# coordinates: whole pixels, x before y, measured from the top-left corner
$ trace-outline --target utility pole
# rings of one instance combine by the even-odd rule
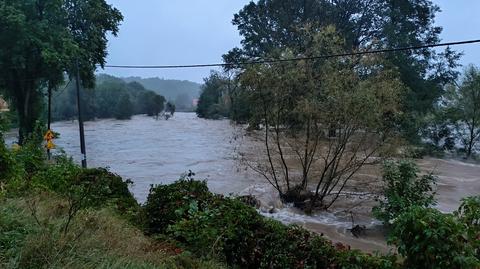
[[[78,113],[78,117],[80,136],[80,143],[82,158],[82,166],[83,168],[87,168],[86,149],[85,144],[84,127],[82,113],[81,97],[80,84],[80,78],[79,69],[78,58],[76,61],[76,85],[77,97]]]

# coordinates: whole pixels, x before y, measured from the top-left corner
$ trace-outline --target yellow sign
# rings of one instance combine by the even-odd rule
[[[54,149],[56,147],[53,141],[55,137],[54,133],[50,130],[48,130],[44,136],[45,141],[47,142],[45,146],[48,150]]]
[[[54,143],[50,140],[50,141],[47,142],[46,147],[48,150],[55,149],[55,147],[56,147]]]
[[[49,141],[53,140],[54,138],[54,133],[50,130],[48,130],[44,136],[44,140]]]

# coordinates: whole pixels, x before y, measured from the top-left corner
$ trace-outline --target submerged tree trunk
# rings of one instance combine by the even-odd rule
[[[466,158],[469,159],[473,153],[473,149],[475,144],[475,140],[477,139],[477,135],[475,133],[476,128],[476,124],[475,119],[473,119],[471,125],[469,125],[469,139],[467,147]]]

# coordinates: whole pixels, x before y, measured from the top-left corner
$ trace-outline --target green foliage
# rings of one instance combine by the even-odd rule
[[[228,79],[217,72],[212,72],[209,77],[204,80],[204,85],[202,86],[202,90],[196,111],[197,115],[201,118],[214,119],[218,119],[224,117],[228,117],[230,108],[228,103],[230,94],[229,89],[229,83],[233,83]]]
[[[447,123],[454,127],[456,137],[462,144],[467,158],[469,158],[475,153],[477,145],[480,140],[480,69],[472,65],[466,69],[460,85],[450,85],[443,101],[444,109],[448,119]]]
[[[167,102],[165,112],[170,113],[171,116],[173,116],[176,110],[176,108],[175,104],[171,103],[172,102]]]
[[[351,251],[345,246],[334,247],[329,241],[298,226],[286,226],[276,221],[267,219],[258,214],[255,209],[236,199],[211,194],[206,186],[205,182],[192,181],[183,179],[170,185],[152,188],[145,207],[149,225],[148,232],[159,233],[166,232],[184,244],[187,248],[204,257],[212,257],[226,261],[229,265],[244,268],[399,268],[394,257],[374,257],[355,251]]]
[[[372,162],[371,156],[378,156],[381,151],[387,152],[392,144],[388,143],[396,138],[398,134],[395,123],[401,117],[403,96],[405,89],[395,69],[381,57],[374,56],[361,58],[351,57],[320,59],[305,61],[288,62],[274,65],[257,65],[246,67],[240,75],[239,80],[243,90],[249,95],[251,108],[249,122],[264,126],[264,134],[261,141],[264,145],[267,158],[254,169],[264,177],[276,188],[282,198],[290,197],[292,192],[300,193],[315,190],[309,202],[308,212],[315,207],[326,209],[333,204],[355,173],[364,165]],[[333,26],[318,29],[313,26],[306,26],[299,30],[307,48],[303,52],[307,55],[317,55],[340,54],[344,52],[344,40]],[[299,53],[299,48],[293,47],[282,50],[281,58],[286,59],[294,57]],[[300,181],[295,181],[293,174],[297,167],[301,167]],[[298,202],[304,202],[309,195],[294,195],[300,198]],[[319,158],[325,162],[316,162]]]
[[[171,80],[172,79],[153,78],[128,77],[123,79],[128,82],[136,82],[142,85],[147,89],[153,91],[159,95],[164,96],[165,98],[179,109],[179,111],[192,111],[193,107],[193,100],[198,98],[200,96],[201,88],[201,84],[189,81]]]
[[[233,49],[223,56],[225,62],[230,63],[281,58],[286,47],[296,52],[291,56],[317,56],[325,53],[310,53],[309,37],[298,30],[311,27],[314,32],[331,25],[335,27],[344,42],[343,48],[349,51],[383,48],[407,47],[416,44],[438,43],[442,29],[435,24],[435,18],[440,9],[432,1],[418,0],[391,1],[377,0],[360,0],[338,1],[321,0],[317,1],[273,0],[251,1],[235,15],[233,22],[242,37],[241,47]],[[421,119],[425,113],[431,110],[443,92],[443,86],[457,77],[459,73],[455,71],[460,55],[448,49],[440,53],[432,49],[427,49],[385,55],[387,62],[399,72],[402,83],[410,89],[405,95],[405,101],[402,105],[405,112],[396,122],[400,128],[405,138],[411,141],[418,141]],[[246,67],[233,65],[229,68],[243,69]]]
[[[261,227],[263,219],[254,208],[247,206],[240,201],[233,199],[216,197],[210,201],[205,201],[209,204],[200,211],[196,206],[188,211],[188,216],[181,219],[173,225],[169,227],[169,231],[179,240],[184,243],[197,253],[206,256],[214,256],[218,253],[224,254],[229,263],[247,266],[251,261],[244,260],[254,258],[249,256],[251,251],[254,247],[254,243],[253,239],[255,234]],[[195,200],[198,203],[202,200]]]
[[[151,188],[144,208],[147,220],[147,232],[151,234],[159,233],[163,233],[167,230],[168,226],[173,224],[189,215],[189,211],[202,209],[206,207],[206,202],[214,196],[208,191],[208,188],[205,182],[194,181],[187,178],[184,178],[171,185],[159,185]]]
[[[420,207],[425,208],[435,204],[433,189],[436,179],[433,175],[428,175],[418,176],[419,170],[417,166],[413,161],[402,160],[397,162],[393,161],[389,161],[384,164],[383,173],[383,180],[385,185],[383,195],[386,197],[372,210],[375,216],[386,224],[391,224],[399,220],[399,216],[405,211],[408,211],[410,207]]]
[[[6,146],[4,142],[3,138],[0,133],[0,184],[5,184],[7,180],[11,179],[13,176],[14,170],[15,170],[14,166],[15,164],[14,159],[11,152]]]
[[[127,83],[118,78],[106,75],[99,75],[97,78],[97,84],[93,90],[84,90],[82,96],[82,102],[84,106],[84,118],[87,120],[92,120],[96,118],[106,118],[129,119],[132,115],[141,114],[146,114],[150,116],[157,116],[164,108],[165,98],[151,91],[146,90],[141,84],[135,82]],[[70,120],[77,117],[76,108],[76,91],[74,83],[70,83],[64,91],[57,95],[54,95],[53,106],[53,118],[55,121],[62,120]]]
[[[469,241],[474,245],[476,257],[480,260],[480,196],[464,198],[461,205],[458,210],[454,213],[461,223],[465,224],[467,228]]]
[[[120,99],[115,108],[114,115],[115,119],[123,120],[130,119],[133,114],[133,105],[128,95],[123,95]]]
[[[435,106],[433,112],[425,116],[423,120],[426,123],[422,124],[425,126],[422,131],[422,137],[426,138],[426,142],[424,147],[425,155],[434,156],[436,155],[441,157],[444,151],[451,151],[455,149],[455,136],[448,119],[448,115],[442,107]]]
[[[72,77],[77,73],[76,63],[80,65],[79,72],[84,86],[91,87],[94,82],[94,74],[98,65],[104,66],[107,53],[107,34],[117,35],[119,23],[123,18],[120,12],[102,0],[79,1],[75,0],[51,1],[38,1],[30,0],[25,1],[9,0],[1,2],[0,8],[0,42],[2,46],[0,50],[0,88],[6,89],[6,94],[18,112],[20,144],[24,143],[24,138],[34,130],[35,124],[42,114],[43,90],[48,87],[54,89],[63,83],[65,73]]]
[[[34,175],[31,183],[33,188],[48,191],[52,191],[61,195],[69,200],[77,211],[86,208],[100,208],[109,205],[113,206],[122,214],[132,219],[138,212],[138,205],[135,199],[128,189],[129,181],[124,182],[121,177],[112,173],[105,169],[83,169],[74,164],[72,160],[64,157],[57,157],[56,163],[45,168]]]
[[[223,266],[213,261],[202,261],[187,253],[177,254],[182,251],[173,244],[158,240],[153,240],[144,236],[142,232],[119,217],[109,209],[105,209],[98,211],[82,211],[79,217],[68,234],[64,235],[59,228],[63,225],[66,217],[65,202],[52,193],[36,195],[37,202],[35,218],[27,204],[31,198],[20,198],[3,201],[0,205],[0,268],[19,268],[23,269],[50,268],[116,268],[120,269],[127,268],[135,269],[140,268],[158,269],[223,268]],[[35,222],[37,218],[40,223]]]
[[[474,250],[472,245],[465,236],[467,231],[465,226],[460,222],[451,214],[444,214],[434,209],[418,207],[411,207],[400,215],[397,219],[390,236],[390,242],[395,244],[398,248],[399,253],[403,255],[406,259],[404,263],[407,268],[420,268],[424,269],[433,268],[439,269],[462,268],[479,268],[480,262],[474,255]]]

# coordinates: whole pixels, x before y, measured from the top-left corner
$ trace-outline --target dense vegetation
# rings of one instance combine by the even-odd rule
[[[157,117],[164,109],[169,117],[177,110],[190,109],[198,85],[182,83],[176,95],[165,91],[169,104],[157,91],[173,81],[130,78],[126,81],[102,75],[95,86],[95,69],[105,63],[108,34],[116,35],[123,15],[103,0],[26,0],[5,0],[0,6],[0,89],[10,100],[20,128],[20,146],[10,149],[4,143],[2,133],[10,116],[0,115],[0,266],[10,268],[221,268],[226,266],[250,268],[480,268],[480,197],[466,198],[456,213],[446,214],[432,208],[435,178],[430,175],[421,176],[412,161],[386,162],[384,169],[384,190],[374,213],[387,227],[389,243],[396,247],[400,256],[372,256],[329,241],[298,226],[287,226],[264,217],[241,199],[212,194],[204,182],[194,180],[191,173],[173,184],[152,186],[146,204],[140,206],[128,189],[129,182],[105,169],[82,169],[65,156],[55,156],[48,162],[41,142],[46,127],[41,124],[46,90],[54,90],[54,120],[71,119],[75,113],[75,92],[72,84],[59,91],[67,78],[79,76],[84,89],[82,96],[87,119],[106,118],[128,119],[131,115],[143,113]],[[480,137],[480,71],[475,67],[468,68],[462,80],[457,80],[458,54],[447,48],[442,54],[432,49],[414,50],[378,55],[320,58],[275,64],[239,65],[235,62],[263,59],[285,59],[436,43],[442,30],[433,23],[439,9],[428,0],[385,1],[379,0],[305,1],[261,0],[247,4],[233,19],[243,38],[241,46],[223,56],[228,68],[205,79],[197,111],[198,116],[209,118],[229,117],[260,132],[266,151],[264,161],[250,167],[262,175],[275,188],[282,199],[310,212],[329,209],[340,196],[356,173],[366,165],[375,165],[387,157],[411,155],[408,151],[398,150],[398,145],[428,144],[435,149],[453,149],[460,142],[466,157],[472,157]]]
[[[72,78],[79,74],[83,86],[90,89],[94,83],[94,73],[98,65],[103,66],[107,52],[107,35],[111,34],[115,36],[118,31],[118,27],[123,18],[119,11],[102,0],[79,1],[75,0],[49,1],[26,0],[28,1],[4,0],[0,6],[0,58],[0,88],[12,102],[18,115],[19,123],[19,141],[22,145],[24,140],[33,130],[37,121],[43,112],[42,105],[44,89],[54,90],[64,83],[65,73]]]
[[[197,83],[189,81],[183,81],[167,79],[153,78],[128,77],[122,79],[128,82],[137,82],[144,86],[146,89],[151,90],[160,95],[164,96],[170,103],[174,104],[179,111],[194,111],[194,106],[193,101],[199,98],[201,85]]]
[[[252,69],[245,65],[235,65],[235,63],[249,60],[306,57],[372,49],[401,47],[439,42],[442,28],[434,24],[439,8],[430,1],[368,1],[362,0],[340,1],[292,1],[264,0],[247,4],[234,18],[233,22],[243,38],[241,47],[233,49],[224,56],[225,63],[229,63],[224,74],[213,73],[205,81],[197,114],[205,118],[216,118],[227,116],[236,121],[249,122],[253,129],[265,121],[264,117],[255,114],[258,85],[249,85],[241,78]],[[480,139],[478,115],[479,78],[478,67],[468,67],[462,79],[458,79],[458,60],[461,55],[448,49],[442,52],[428,49],[383,54],[382,64],[370,68],[383,67],[394,72],[390,78],[399,80],[404,88],[401,97],[398,117],[390,119],[401,138],[416,146],[424,149],[423,154],[441,153],[445,150],[460,149],[468,159],[474,155],[476,142]],[[324,64],[317,59],[293,66],[288,64],[280,64],[274,76],[281,77],[284,88],[296,89],[286,99],[291,98],[311,87],[316,87],[316,92],[321,92],[326,79],[312,75],[323,72]],[[363,80],[368,72],[363,62],[343,57],[337,61],[353,61],[351,66]],[[337,38],[319,44],[315,34],[326,29],[334,29]],[[304,72],[303,67],[312,69],[311,74],[305,73],[303,78],[287,76],[295,71]],[[283,110],[295,111],[293,102]],[[341,66],[337,66],[335,72],[341,72]],[[276,87],[272,80],[271,91]],[[335,50],[327,49],[336,44]]]
[[[147,90],[141,85],[135,82],[127,83],[121,79],[106,75],[98,75],[95,89],[88,89],[84,91],[82,95],[83,113],[84,119],[89,120],[105,118],[128,119],[133,115],[142,114],[146,114],[150,116],[158,116],[161,112],[165,110],[165,98],[151,91]],[[71,120],[77,118],[76,91],[75,85],[70,82],[64,90],[55,95],[52,101],[52,116],[53,120]]]
[[[384,207],[395,216],[390,225],[389,241],[397,246],[402,258],[394,256],[374,256],[351,250],[346,245],[334,244],[321,236],[294,225],[288,226],[262,216],[241,198],[224,197],[210,192],[205,182],[193,180],[193,172],[173,184],[152,186],[145,206],[138,205],[128,189],[128,182],[104,169],[82,169],[63,156],[56,156],[51,163],[45,160],[45,152],[33,143],[40,140],[31,137],[22,148],[7,149],[2,141],[0,145],[1,192],[0,198],[0,266],[7,268],[82,268],[86,266],[98,268],[223,268],[227,266],[243,268],[373,268],[475,268],[479,267],[480,203],[478,197],[467,198],[455,214],[444,214],[429,208],[423,197],[428,197],[429,190],[412,189],[409,185],[395,186],[391,192],[415,192],[419,195],[400,196],[411,203],[398,211],[399,200],[391,198],[385,202],[395,206]],[[385,181],[396,179],[400,183],[402,178],[417,178],[415,168],[408,163],[390,164],[385,171]],[[410,172],[404,170],[412,168]]]

